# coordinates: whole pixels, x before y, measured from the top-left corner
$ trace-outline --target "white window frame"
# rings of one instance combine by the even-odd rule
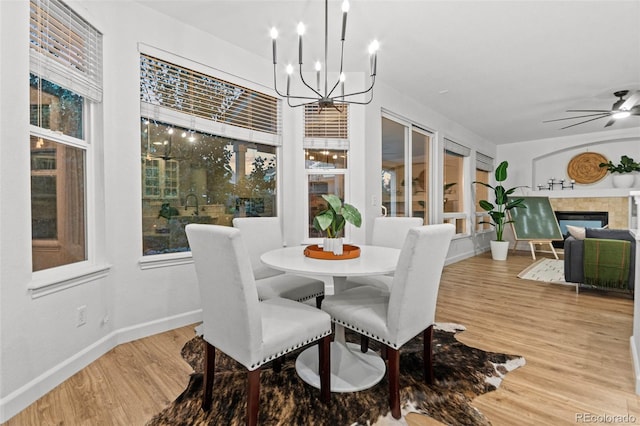
[[[69,19],[63,19],[75,33],[88,37],[84,41],[88,48],[84,72],[75,71],[65,64],[63,56],[54,58],[48,57],[46,52],[30,43],[30,72],[41,78],[80,95],[84,97],[83,112],[83,139],[74,138],[48,129],[30,125],[29,137],[39,137],[83,150],[85,154],[85,188],[84,192],[85,204],[85,242],[86,260],[33,272],[27,288],[32,298],[37,298],[100,279],[108,275],[111,266],[99,258],[97,243],[98,225],[96,221],[96,192],[97,186],[95,145],[101,138],[99,132],[102,127],[102,55],[101,34],[78,14],[59,1],[43,0],[33,0],[32,5],[44,8],[53,20],[65,15]]]
[[[443,223],[451,223],[455,225],[459,219],[465,222],[465,231],[461,233],[456,233],[453,238],[460,238],[470,236],[474,225],[471,220],[471,211],[475,209],[475,205],[471,203],[472,198],[467,183],[473,181],[470,178],[470,161],[471,149],[459,143],[444,137],[444,144],[442,153],[443,165],[441,180],[444,184],[444,163],[447,151],[460,156],[463,158],[462,165],[462,182],[458,186],[462,192],[460,198],[464,203],[462,211],[445,213],[443,204],[439,207],[442,213]]]
[[[238,127],[221,122],[217,122],[199,117],[177,110],[140,101],[140,118],[151,117],[157,121],[193,130],[199,132],[217,135],[249,143],[253,142],[276,147],[277,169],[278,176],[276,186],[276,210],[280,216],[282,204],[281,178],[282,174],[281,164],[282,160],[282,128],[281,124],[282,110],[282,101],[278,98],[278,133],[274,134]],[[147,55],[208,76],[242,86],[275,97],[275,92],[258,84],[221,70],[212,68],[184,57],[183,57],[142,43],[138,43],[139,55]],[[138,263],[141,270],[160,268],[193,263],[191,251],[146,255],[140,256]],[[140,200],[146,197],[142,192],[142,185],[140,185]],[[141,179],[144,176],[141,169]]]
[[[479,169],[488,173],[488,183],[491,184],[492,176],[491,174],[494,169],[494,159],[487,155],[477,152],[475,154],[475,166],[473,172],[475,176]],[[490,222],[491,218],[488,212],[476,210],[474,213],[473,234],[486,234],[494,231],[492,226],[485,229],[478,229],[481,221]],[[477,200],[477,191],[475,187],[472,192],[474,211]],[[479,184],[475,184],[476,188]]]

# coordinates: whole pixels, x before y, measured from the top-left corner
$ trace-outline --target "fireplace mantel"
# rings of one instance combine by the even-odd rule
[[[587,189],[583,189],[549,190],[544,190],[540,191],[536,190],[528,190],[526,195],[531,196],[546,196],[550,198],[600,198],[623,197],[627,200],[631,192],[640,190],[640,188],[607,188]]]

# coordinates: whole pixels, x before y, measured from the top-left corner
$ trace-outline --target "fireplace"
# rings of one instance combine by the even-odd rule
[[[602,228],[608,225],[608,212],[604,211],[587,211],[583,212],[577,211],[554,211],[555,214],[562,233],[565,239],[570,235],[567,229],[567,225],[589,228]],[[556,241],[552,243],[555,248],[563,248],[563,242]]]

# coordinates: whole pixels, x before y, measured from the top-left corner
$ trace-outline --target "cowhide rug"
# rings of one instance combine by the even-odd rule
[[[437,324],[434,333],[434,363],[435,383],[431,386],[425,385],[422,375],[422,337],[417,337],[401,348],[400,363],[401,402],[403,417],[409,412],[423,413],[449,425],[487,425],[491,423],[469,403],[477,396],[496,389],[506,373],[525,364],[524,358],[518,356],[487,352],[464,345],[455,339],[455,334],[465,328],[456,324]],[[259,420],[260,425],[374,425],[407,424],[391,417],[388,404],[388,384],[387,377],[369,390],[351,393],[332,393],[331,405],[325,406],[319,401],[319,391],[303,382],[297,375],[294,367],[297,351],[286,356],[280,373],[275,373],[269,363],[262,368],[260,393]],[[216,352],[216,372],[212,409],[206,414],[200,409],[203,377],[203,341],[197,337],[185,344],[181,354],[194,370],[186,390],[170,405],[151,419],[147,426],[168,425],[239,425],[245,423],[246,397],[246,371],[242,366],[220,352]],[[358,336],[347,332],[347,341],[359,342]],[[375,342],[371,341],[371,349],[379,350]]]

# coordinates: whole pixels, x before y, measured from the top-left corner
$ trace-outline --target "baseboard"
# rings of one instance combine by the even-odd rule
[[[635,390],[636,394],[640,395],[640,364],[637,349],[635,342],[634,336],[630,336],[630,346],[632,362],[634,368],[635,386]]]
[[[202,321],[202,310],[197,310],[144,323],[114,331],[40,375],[0,400],[0,424],[5,422],[76,373],[115,347],[121,344],[198,322]]]

